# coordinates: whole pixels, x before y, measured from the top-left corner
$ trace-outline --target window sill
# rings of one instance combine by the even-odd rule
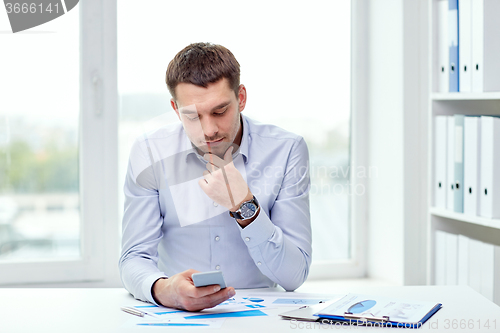
[[[328,293],[332,294],[355,293],[362,293],[365,287],[377,287],[400,286],[400,284],[385,280],[372,278],[363,278],[361,279],[340,279],[318,280],[308,280],[300,287],[295,291],[302,293]]]

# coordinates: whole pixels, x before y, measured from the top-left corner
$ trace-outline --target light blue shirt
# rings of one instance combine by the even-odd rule
[[[245,288],[274,287],[277,283],[287,290],[295,290],[307,279],[312,255],[309,198],[310,183],[308,150],[304,138],[272,125],[262,124],[242,116],[243,131],[241,145],[233,155],[234,164],[246,180],[251,191],[257,199],[261,209],[257,218],[244,229],[228,214],[227,209],[213,202],[201,189],[197,183],[206,167],[206,162],[193,147],[180,123],[162,128],[137,139],[132,148],[124,189],[125,205],[123,225],[122,252],[119,265],[122,280],[126,289],[138,299],[155,303],[151,293],[152,286],[157,279],[171,276],[191,268],[203,272],[221,269],[228,287]]]

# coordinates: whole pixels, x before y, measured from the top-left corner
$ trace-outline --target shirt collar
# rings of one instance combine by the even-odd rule
[[[245,165],[248,161],[249,140],[248,137],[249,130],[248,128],[249,124],[246,118],[240,113],[241,121],[242,127],[243,125],[243,130],[241,144],[238,150],[232,154],[233,161],[241,152],[244,159]],[[193,146],[191,142],[187,136],[184,131],[184,143],[181,145],[185,147],[186,155],[186,162],[190,155],[194,156],[201,161],[205,163],[206,162]]]

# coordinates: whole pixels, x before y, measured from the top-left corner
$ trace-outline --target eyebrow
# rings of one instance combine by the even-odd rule
[[[223,102],[211,109],[213,110],[210,111],[213,111],[223,108],[227,106],[232,102],[229,101],[225,101],[227,102]]]
[[[218,110],[227,106],[232,102],[230,101],[226,101],[224,102],[223,102],[211,109],[211,112],[217,110]],[[180,112],[183,114],[197,114],[197,112],[193,110],[189,109],[185,109],[181,108]]]
[[[198,112],[192,110],[186,109],[182,109],[179,111],[183,114],[194,114]]]

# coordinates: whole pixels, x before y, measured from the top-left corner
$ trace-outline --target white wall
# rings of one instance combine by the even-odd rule
[[[369,3],[369,86],[369,130],[370,134],[369,145],[369,156],[370,166],[375,166],[379,174],[369,179],[369,221],[368,276],[382,278],[398,283],[402,283],[403,241],[403,174],[403,74],[402,70],[403,62],[403,41],[402,0],[377,0]]]
[[[425,55],[420,44],[425,45],[426,34],[421,35],[422,31],[421,20],[426,15],[419,6],[425,6],[425,1],[403,0],[378,0],[366,2],[368,9],[368,38],[369,50],[367,55],[368,69],[369,159],[369,165],[378,168],[378,175],[371,177],[369,181],[368,244],[368,259],[367,276],[374,278],[380,278],[399,284],[421,284],[425,282],[425,250],[425,203],[426,163],[425,98],[426,66],[422,64],[421,54]]]

